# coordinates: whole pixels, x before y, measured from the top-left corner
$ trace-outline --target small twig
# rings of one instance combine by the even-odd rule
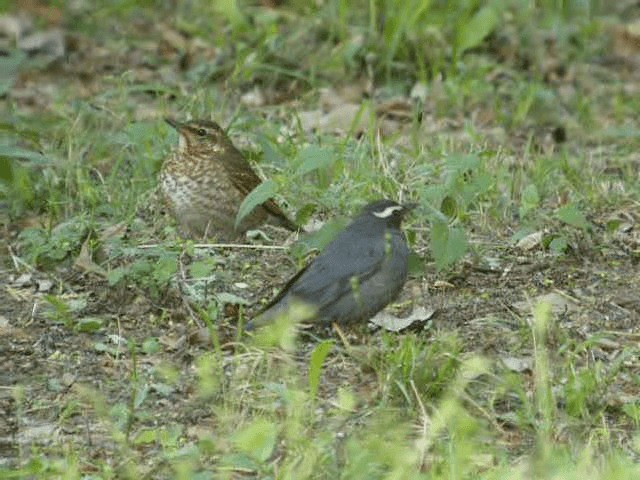
[[[347,351],[351,351],[351,346],[346,336],[343,332],[342,330],[337,323],[333,322],[332,327],[339,337]]]
[[[265,250],[286,250],[288,247],[277,245],[263,245],[241,244],[214,243],[212,244],[194,244],[194,248],[221,248],[242,249]],[[159,247],[162,244],[144,244],[137,247],[143,249],[150,249]]]

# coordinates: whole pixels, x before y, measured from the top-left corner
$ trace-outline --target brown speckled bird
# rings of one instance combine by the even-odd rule
[[[171,153],[162,165],[160,173],[160,189],[180,225],[182,234],[189,238],[198,239],[209,237],[224,241],[239,239],[246,231],[267,222],[295,231],[300,230],[271,198],[258,206],[235,228],[235,218],[242,201],[261,181],[248,162],[217,123],[207,120],[195,120],[180,122],[169,118],[165,121],[177,130],[179,137],[178,148]]]

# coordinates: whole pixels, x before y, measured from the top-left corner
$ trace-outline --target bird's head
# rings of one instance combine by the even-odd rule
[[[210,153],[224,153],[228,148],[230,141],[223,129],[215,122],[208,120],[192,120],[185,122],[180,122],[170,118],[164,120],[177,131],[179,135],[179,143],[178,148],[180,152],[189,153],[197,153],[201,152]]]
[[[385,199],[370,203],[363,208],[361,212],[361,216],[371,219],[372,218],[378,222],[383,222],[386,226],[399,228],[406,214],[415,208],[418,204],[414,203],[400,204],[394,201]]]

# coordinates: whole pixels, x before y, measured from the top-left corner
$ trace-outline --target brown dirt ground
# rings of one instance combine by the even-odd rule
[[[91,450],[94,459],[112,459],[119,448],[108,429],[107,410],[118,402],[129,403],[135,374],[150,386],[143,417],[136,419],[135,427],[183,424],[185,437],[192,440],[216,423],[211,412],[197,394],[193,360],[212,349],[210,342],[194,322],[194,306],[174,283],[156,300],[134,284],[112,289],[102,277],[72,267],[52,273],[34,270],[13,258],[16,227],[3,219],[0,237],[0,466],[6,466],[27,458],[34,452],[60,451],[61,444]],[[636,227],[615,235],[598,228],[588,239],[579,239],[566,256],[558,257],[537,247],[529,251],[518,251],[506,237],[471,239],[476,251],[451,274],[436,274],[423,238],[414,247],[427,261],[424,275],[411,277],[399,301],[436,309],[429,322],[411,325],[410,332],[428,339],[442,332],[455,331],[462,340],[465,354],[479,353],[488,357],[498,369],[501,361],[531,359],[533,348],[526,333],[530,328],[530,309],[518,302],[535,302],[539,296],[552,294],[555,322],[549,342],[552,358],[567,340],[589,343],[579,361],[586,365],[598,360],[614,364],[628,348],[638,350],[640,306],[640,238],[637,230],[640,208],[636,203],[625,209]],[[96,72],[131,72],[145,82],[164,81],[159,71],[143,60],[150,53],[133,43],[128,57],[117,54],[81,35],[78,41],[88,42],[70,54],[67,71],[38,72],[21,78],[23,112],[45,111],[52,95],[42,85],[55,89],[56,83],[77,81],[79,96],[89,97],[105,89]],[[226,260],[219,270],[219,283],[211,286],[212,291],[224,290],[249,300],[248,315],[296,270],[284,252],[221,249],[209,252]],[[639,358],[629,356],[603,396],[609,429],[622,445],[631,440],[632,422],[620,412],[620,406],[638,398]],[[366,402],[377,398],[375,373],[337,347],[327,361],[320,398],[324,403],[339,386],[348,385]],[[72,313],[73,318],[99,317],[104,324],[96,332],[82,333],[50,317],[45,296],[51,292],[67,301],[86,298],[86,306]],[[223,350],[233,368],[232,352],[255,368],[260,356],[234,342],[237,309],[230,306],[218,328]],[[510,423],[506,404],[503,418],[489,419],[503,435],[504,443],[518,450],[527,442]],[[362,330],[347,333],[352,344],[371,350],[379,349],[383,342],[380,330]],[[137,353],[135,365],[128,348],[113,342],[120,337],[139,345],[147,338],[159,338],[160,348],[155,353]],[[178,379],[167,392],[153,372],[165,364],[176,370]],[[307,369],[310,346],[306,339],[297,353],[299,370]],[[105,410],[98,409],[94,390],[106,399]],[[531,369],[525,366],[518,373],[533,380]],[[488,268],[486,258],[497,259],[497,266]],[[141,109],[140,118],[157,115]],[[150,22],[149,29],[167,28]],[[169,55],[177,59],[179,54],[171,50]]]
[[[113,446],[101,416],[89,398],[91,389],[101,393],[109,405],[127,401],[131,393],[133,363],[127,347],[117,348],[109,337],[116,335],[141,345],[146,338],[158,337],[161,347],[157,352],[137,355],[137,374],[143,377],[154,367],[168,363],[178,370],[180,379],[169,394],[158,395],[151,392],[145,407],[153,413],[136,426],[182,424],[188,437],[195,437],[215,420],[197,395],[192,361],[212,348],[207,335],[193,322],[193,304],[174,286],[166,288],[161,301],[152,301],[137,287],[113,289],[101,278],[72,269],[59,276],[17,268],[5,248],[0,293],[0,386],[0,456],[5,464],[17,459],[35,445],[43,450],[63,444],[90,445],[96,457],[109,457]],[[551,293],[556,325],[550,339],[551,350],[567,337],[578,343],[598,337],[585,351],[584,363],[596,360],[614,362],[627,347],[636,347],[639,338],[640,290],[637,234],[630,232],[609,242],[608,254],[584,249],[561,258],[539,250],[524,253],[504,242],[492,240],[493,252],[483,251],[483,257],[499,258],[499,268],[485,268],[478,262],[467,261],[446,278],[437,275],[430,264],[424,276],[410,278],[398,302],[434,308],[437,313],[425,324],[413,324],[408,330],[427,338],[440,332],[455,331],[463,341],[464,352],[483,354],[500,366],[500,359],[532,358],[532,347],[523,332],[530,328],[530,310],[525,302],[534,303],[539,296]],[[261,299],[267,298],[296,268],[281,250],[218,249],[215,254],[226,257],[225,278],[241,279],[248,284],[235,292],[253,303],[246,309],[249,316]],[[344,348],[337,348],[328,360],[321,395],[329,397],[340,385],[348,385],[369,401],[375,398],[375,374],[345,354]],[[81,333],[47,317],[45,293],[37,290],[43,280],[53,280],[52,290],[65,299],[88,297],[87,306],[73,315],[101,317],[104,327],[93,333]],[[625,360],[622,374],[604,394],[611,409],[610,428],[626,444],[631,425],[622,421],[617,408],[639,393],[635,379],[640,370],[637,357]],[[225,309],[225,321],[218,326],[223,352],[239,354],[235,338],[236,308]],[[378,330],[346,332],[352,344],[374,350],[380,347],[382,333]],[[516,449],[525,440],[510,431],[508,420],[493,419]],[[299,369],[305,370],[313,341],[304,340],[299,350]],[[526,366],[520,374],[532,376]],[[107,352],[96,345],[110,346]],[[321,331],[319,337],[333,334]],[[422,255],[425,247],[416,247]]]

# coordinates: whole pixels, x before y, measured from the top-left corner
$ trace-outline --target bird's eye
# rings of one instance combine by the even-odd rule
[[[206,129],[202,128],[200,128],[197,130],[197,134],[200,136],[206,136],[207,132]]]

